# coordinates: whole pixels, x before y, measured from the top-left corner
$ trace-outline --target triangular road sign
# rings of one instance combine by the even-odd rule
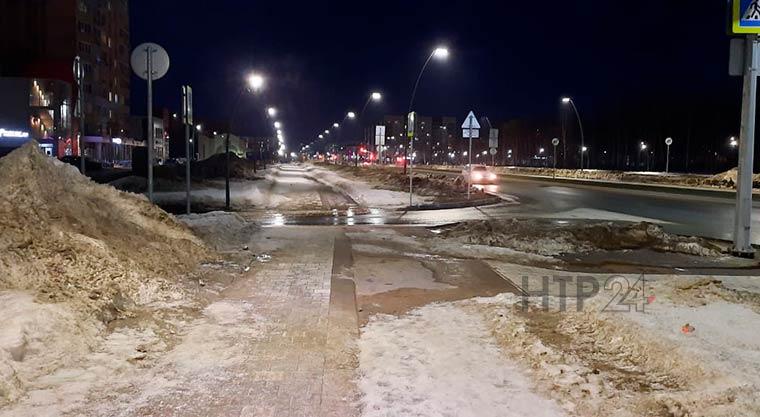
[[[463,129],[468,129],[470,128],[474,129],[478,129],[482,128],[476,117],[473,111],[470,111],[467,117],[466,117],[462,126]]]

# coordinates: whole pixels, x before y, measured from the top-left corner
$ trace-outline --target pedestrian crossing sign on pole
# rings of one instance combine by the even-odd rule
[[[731,32],[738,35],[743,34],[760,34],[760,0],[731,0]]]

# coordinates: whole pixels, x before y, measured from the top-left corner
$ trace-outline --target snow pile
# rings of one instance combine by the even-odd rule
[[[328,186],[334,188],[347,195],[359,204],[366,207],[384,207],[393,208],[406,207],[409,203],[408,187],[405,192],[374,188],[362,180],[355,179],[351,180],[346,179],[337,173],[324,169],[314,167],[310,171],[309,176],[315,180]],[[416,192],[413,197],[415,205],[429,202],[431,198],[425,197],[420,197]]]
[[[368,183],[376,187],[401,192],[409,192],[409,176],[393,166],[367,166],[357,167],[346,165],[338,165],[326,164],[322,166],[340,173]],[[461,176],[452,177],[447,175],[415,172],[413,179],[413,186],[415,193],[421,196],[435,197],[436,201],[448,201],[463,198],[466,194],[466,183]],[[473,187],[473,198],[486,197],[485,193]]]
[[[84,334],[94,334],[100,323],[109,322],[135,306],[155,301],[181,298],[183,294],[173,277],[194,267],[209,254],[202,242],[172,217],[140,197],[89,181],[73,167],[41,154],[33,141],[0,160],[0,269],[0,294],[22,293],[41,302],[54,302],[56,307],[29,302],[23,295],[14,302],[0,302],[0,317],[11,318],[21,313],[20,321],[0,320],[0,333],[3,337],[0,349],[0,373],[7,374],[10,368],[20,383],[0,388],[0,404],[16,397],[12,388],[22,386],[39,372],[52,369],[82,352],[72,352],[72,338],[82,338],[76,343],[89,344]]]
[[[255,223],[248,222],[236,213],[215,211],[203,214],[195,214],[178,216],[178,219],[189,227],[193,232],[204,240],[208,245],[213,247],[218,250],[223,250],[238,249],[250,243],[254,233],[260,229]]]
[[[490,323],[493,333],[510,358],[526,362],[543,392],[560,402],[566,410],[577,415],[612,416],[666,415],[673,416],[734,416],[759,415],[760,399],[756,395],[760,381],[760,315],[745,306],[722,302],[706,304],[697,308],[674,304],[671,298],[673,282],[669,278],[646,288],[632,286],[631,301],[645,294],[656,295],[644,308],[623,313],[610,313],[611,308],[617,310],[625,306],[617,303],[615,292],[602,290],[598,296],[586,301],[583,311],[577,312],[571,299],[567,311],[558,311],[556,298],[550,296],[550,309],[541,309],[541,298],[530,299],[528,311],[523,309],[519,297],[509,294],[470,302],[470,307],[481,312]],[[694,333],[685,333],[680,329],[689,323]],[[627,277],[632,283],[638,277]]]
[[[143,286],[167,287],[169,283],[145,278],[173,276],[193,268],[207,253],[201,241],[170,215],[149,203],[143,198],[91,182],[74,168],[40,154],[35,143],[31,142],[0,160],[0,262],[6,273],[0,277],[0,289],[36,290],[45,300],[56,301],[75,299],[88,309],[98,311],[104,319],[110,316],[108,310],[119,308],[117,300],[127,298],[120,303],[137,302]]]
[[[716,174],[705,179],[705,184],[707,185],[728,188],[735,188],[736,186],[738,175],[738,168],[734,168],[728,171]],[[760,174],[753,174],[753,188],[760,188]]]
[[[720,248],[704,239],[693,237],[685,237],[666,233],[660,226],[645,222],[634,224],[621,224],[610,222],[600,222],[582,223],[560,226],[550,221],[538,219],[511,219],[507,220],[490,220],[465,222],[443,229],[439,236],[470,244],[504,247],[520,251],[548,256],[554,256],[566,253],[578,253],[602,250],[640,249],[647,248],[660,251],[671,252],[702,256],[720,256]]]
[[[555,403],[534,393],[523,369],[503,356],[478,313],[469,314],[451,303],[423,307],[401,318],[386,315],[374,316],[363,330],[360,340],[360,378],[358,385],[362,393],[363,417],[397,416],[459,416],[463,417],[560,416],[565,415]]]

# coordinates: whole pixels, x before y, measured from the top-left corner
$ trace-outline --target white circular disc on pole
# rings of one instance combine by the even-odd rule
[[[672,145],[673,141],[673,139],[669,137],[667,139],[666,137],[665,144],[668,146]]]
[[[552,138],[552,145],[555,146],[559,145],[560,141],[558,138],[554,138],[553,140]]]
[[[490,154],[492,155],[496,155],[497,153],[497,149],[495,148],[491,148],[490,150]]]
[[[153,72],[152,79],[155,80],[162,78],[168,71],[170,64],[169,57],[165,49],[154,43],[147,42],[140,45],[133,50],[130,61],[132,69],[137,76],[145,80],[148,79],[147,69],[148,51],[151,50],[152,72]]]

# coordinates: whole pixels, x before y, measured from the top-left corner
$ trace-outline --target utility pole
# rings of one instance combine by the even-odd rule
[[[84,79],[84,72],[80,57],[76,55],[74,62],[74,76],[77,81],[78,95],[78,102],[76,108],[76,113],[79,118],[78,146],[80,157],[80,171],[82,175],[86,174],[84,143],[85,139],[84,138],[85,114],[84,107],[84,87],[83,83]]]
[[[753,168],[755,133],[757,78],[759,74],[758,63],[758,37],[754,33],[746,37],[744,48],[744,70],[742,115],[739,146],[735,223],[734,228],[734,243],[733,252],[736,256],[754,258],[754,250],[751,244],[751,236],[750,232],[752,204],[753,178]]]

